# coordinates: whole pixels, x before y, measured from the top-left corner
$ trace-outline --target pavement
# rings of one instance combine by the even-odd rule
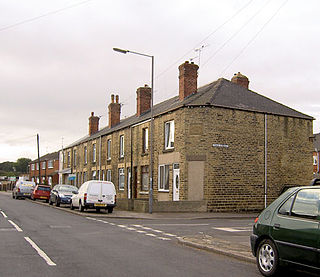
[[[88,216],[100,218],[138,219],[150,220],[163,219],[187,219],[191,220],[202,219],[252,219],[256,218],[257,214],[249,213],[211,213],[205,212],[183,213],[177,213],[179,212],[171,213],[168,212],[164,213],[140,213],[132,211],[127,211],[114,209],[113,213],[109,214],[103,211],[99,213],[92,211],[80,212],[76,210],[67,209],[64,207],[49,206],[54,208],[59,209],[82,216]],[[255,263],[255,258],[251,252],[250,246],[242,244],[203,234],[196,234],[198,235],[186,236],[178,238],[178,243],[187,246],[232,257],[246,262]],[[0,194],[9,195],[11,196],[11,191],[0,191]],[[35,201],[34,203],[48,206],[47,203],[40,201]]]

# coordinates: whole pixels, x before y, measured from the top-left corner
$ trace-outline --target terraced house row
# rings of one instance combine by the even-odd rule
[[[176,96],[154,106],[153,167],[153,187],[154,211],[252,211],[262,209],[266,203],[270,203],[287,186],[308,184],[312,176],[312,124],[313,118],[274,101],[250,90],[248,78],[239,73],[234,75],[231,81],[221,78],[198,89],[197,84],[198,65],[186,62],[179,66],[179,91]],[[99,128],[99,118],[92,112],[89,118],[89,131],[86,136],[73,143],[61,151],[60,182],[79,185],[90,179],[110,180],[116,185],[118,206],[123,208],[144,211],[148,210],[150,147],[150,109],[151,89],[146,85],[137,89],[136,96],[136,115],[121,120],[121,108],[119,95],[111,95],[111,101],[108,107],[109,126]]]

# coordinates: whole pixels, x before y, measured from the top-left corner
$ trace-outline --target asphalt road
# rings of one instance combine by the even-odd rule
[[[0,276],[24,276],[28,277],[45,276],[114,276],[118,277],[125,276],[153,277],[174,276],[260,276],[254,264],[239,261],[235,259],[177,244],[177,237],[191,233],[208,232],[224,236],[227,231],[215,228],[248,228],[251,223],[245,220],[218,220],[214,221],[206,220],[169,219],[157,220],[141,220],[106,218],[95,218],[93,212],[86,216],[81,216],[45,205],[39,205],[31,201],[15,200],[8,195],[0,194]],[[243,230],[243,235],[233,235],[235,240],[243,240],[246,235]]]

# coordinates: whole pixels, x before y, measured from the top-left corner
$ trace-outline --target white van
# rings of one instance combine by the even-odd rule
[[[35,182],[28,181],[24,181],[19,179],[16,183],[15,186],[12,191],[12,198],[16,199],[23,198],[30,198],[33,191],[36,185]]]
[[[79,189],[78,193],[72,196],[71,201],[70,208],[73,210],[76,206],[82,213],[86,209],[96,209],[98,212],[101,209],[107,209],[108,213],[112,213],[113,209],[116,205],[116,192],[115,187],[113,183],[108,181],[103,181],[91,180],[83,183]]]

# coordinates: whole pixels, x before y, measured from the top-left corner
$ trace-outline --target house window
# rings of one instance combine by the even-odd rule
[[[143,153],[146,153],[148,150],[148,128],[144,128],[143,131],[142,137],[143,141]]]
[[[48,168],[53,168],[53,160],[49,160],[48,163]]]
[[[42,162],[42,169],[46,169],[46,162]]]
[[[106,181],[110,181],[111,183],[111,171],[109,168],[106,173]]]
[[[124,135],[121,135],[120,138],[120,158],[124,157]]]
[[[173,149],[174,147],[174,120],[165,123],[165,149]]]
[[[77,152],[75,149],[73,152],[73,166],[75,167],[76,166]]]
[[[67,164],[69,167],[71,163],[71,159],[70,155],[71,157],[70,152],[68,152],[67,155],[68,155],[67,158]]]
[[[36,163],[36,170],[39,170],[39,163]]]
[[[35,164],[31,164],[31,170],[34,171],[35,169]]]
[[[91,161],[96,162],[96,144],[93,144],[93,151],[92,149],[93,156],[93,160]]]
[[[110,160],[111,160],[111,139],[108,139],[107,142],[107,159]]]
[[[142,166],[141,169],[141,190],[144,191],[148,191],[149,187],[149,166]]]
[[[317,165],[318,164],[318,160],[317,156],[313,156],[313,165]]]
[[[83,172],[83,182],[86,182],[87,180],[87,172]]]
[[[52,176],[49,176],[48,179],[48,183],[51,187],[52,185]]]
[[[97,173],[98,172],[94,171],[92,173],[92,180],[96,180],[97,178]]]
[[[159,168],[159,191],[169,191],[169,165],[160,165]]]
[[[87,148],[85,145],[84,150],[84,164],[87,164]]]
[[[124,190],[125,177],[124,172],[124,168],[119,168],[119,190]]]

